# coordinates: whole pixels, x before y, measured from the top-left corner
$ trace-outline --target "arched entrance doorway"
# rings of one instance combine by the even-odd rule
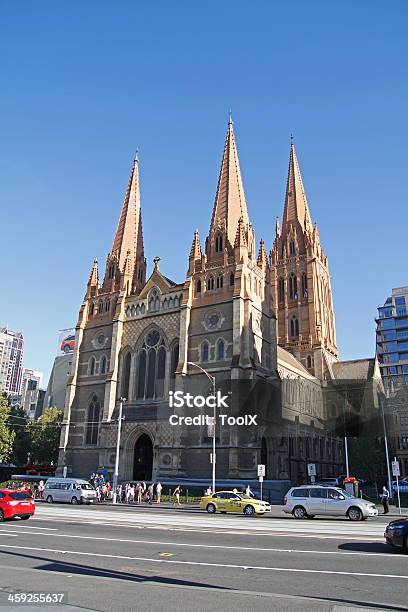
[[[148,481],[152,479],[153,456],[153,446],[150,437],[146,434],[142,434],[135,443],[134,454],[133,479],[139,481]]]

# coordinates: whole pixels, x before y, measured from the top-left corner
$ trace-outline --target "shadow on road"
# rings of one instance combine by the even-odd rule
[[[168,578],[158,575],[145,575],[141,573],[133,573],[112,569],[107,569],[99,568],[88,565],[62,561],[54,561],[49,558],[37,555],[20,553],[10,551],[2,550],[2,554],[21,559],[23,558],[34,561],[46,563],[43,565],[39,565],[34,568],[39,571],[43,570],[57,573],[68,572],[72,574],[111,578],[140,583],[153,583],[167,585],[208,588],[226,591],[230,591],[230,588],[203,582],[196,582],[187,580],[172,578]]]
[[[402,550],[403,549],[393,548],[389,546],[385,543],[377,542],[348,542],[338,546],[339,550],[362,552],[378,553],[393,554],[399,554],[405,556]]]

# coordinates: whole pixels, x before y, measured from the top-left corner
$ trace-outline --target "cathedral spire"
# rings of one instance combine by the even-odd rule
[[[199,259],[201,259],[201,254],[202,256],[198,229],[196,229],[194,233],[194,236],[191,249],[190,252],[190,258],[194,260]]]
[[[99,286],[98,264],[97,259],[94,259],[89,279],[87,285],[87,293],[88,297],[95,295],[99,287]]]
[[[139,183],[139,162],[136,155],[134,162],[132,171],[122,208],[112,247],[111,254],[117,257],[119,269],[123,270],[128,251],[130,251],[130,264],[133,269],[136,257],[143,252],[143,238],[141,228],[140,186]]]
[[[230,115],[221,167],[213,210],[210,231],[210,236],[220,228],[225,232],[226,246],[233,247],[234,243],[239,219],[242,217],[245,227],[249,226],[249,221],[243,185],[233,127],[232,117]]]
[[[286,191],[284,213],[283,217],[282,232],[283,236],[287,235],[291,224],[298,222],[303,231],[308,227],[312,227],[312,222],[304,188],[294,145],[292,141],[291,145],[289,166]]]
[[[262,268],[264,268],[267,264],[267,257],[264,242],[263,238],[262,240],[261,238],[260,245],[257,261],[257,265]]]

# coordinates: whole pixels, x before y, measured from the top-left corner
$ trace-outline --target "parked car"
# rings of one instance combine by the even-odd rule
[[[378,511],[375,505],[362,499],[354,497],[344,490],[337,487],[326,487],[311,485],[310,486],[292,487],[286,494],[284,501],[283,511],[299,519],[312,518],[317,515],[327,515],[348,517],[352,521],[364,520],[369,517],[378,515]]]
[[[26,520],[30,518],[35,512],[35,506],[33,498],[28,494],[20,490],[14,489],[2,489],[0,492],[0,522],[17,517]]]
[[[408,478],[403,478],[398,481],[398,483],[400,494],[408,494]],[[395,480],[393,481],[392,482],[392,488],[394,493],[397,493],[397,481]]]
[[[47,503],[60,502],[64,502],[74,504],[87,504],[95,502],[97,498],[96,490],[94,488],[88,481],[82,479],[50,477],[45,484],[44,493],[44,498]]]
[[[234,512],[242,513],[248,516],[256,514],[260,515],[271,511],[271,505],[267,502],[254,498],[242,493],[236,493],[229,491],[221,491],[210,495],[202,497],[200,503],[200,509],[205,510],[209,513],[213,514],[218,511],[221,513]]]
[[[331,486],[332,487],[339,487],[340,485],[337,478],[325,478],[317,481],[313,484],[315,485],[327,487]]]
[[[402,518],[393,521],[389,523],[385,530],[384,536],[386,540],[387,544],[393,547],[398,547],[402,548],[405,553],[408,553],[408,518]]]

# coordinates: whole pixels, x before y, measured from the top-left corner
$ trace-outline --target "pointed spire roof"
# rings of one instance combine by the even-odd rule
[[[238,247],[247,246],[247,242],[246,240],[244,226],[243,218],[241,217],[239,218],[234,243],[234,247]]]
[[[267,256],[263,239],[261,239],[257,262],[258,266],[262,267],[267,264]]]
[[[312,222],[300,171],[295,149],[293,142],[291,144],[289,166],[287,183],[285,199],[285,203],[282,228],[282,233],[284,236],[287,232],[290,221],[298,221],[303,231],[304,231],[307,225],[312,226]]]
[[[196,260],[196,259],[200,259],[202,254],[200,242],[198,229],[196,229],[194,233],[194,236],[191,249],[190,252],[190,258]]]
[[[97,259],[94,259],[93,265],[91,271],[88,283],[88,286],[99,286],[99,285],[98,264]]]
[[[232,118],[230,114],[221,167],[216,194],[211,223],[210,233],[217,226],[219,221],[225,222],[227,238],[231,246],[233,246],[238,222],[241,216],[246,227],[249,223],[248,214],[240,168],[233,126]]]
[[[141,221],[140,193],[139,176],[139,162],[137,156],[134,161],[132,172],[124,200],[118,224],[113,243],[111,253],[117,257],[120,270],[123,270],[127,252],[130,251],[132,268],[136,257],[139,253],[140,247],[143,253],[143,241]]]

